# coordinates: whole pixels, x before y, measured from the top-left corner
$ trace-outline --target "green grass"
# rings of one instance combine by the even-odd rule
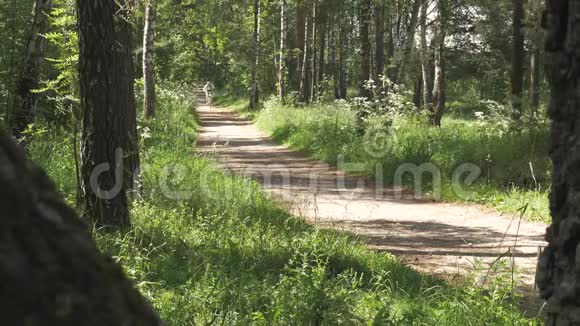
[[[244,97],[231,92],[227,92],[219,92],[218,93],[214,101],[215,106],[227,108],[232,111],[238,113],[246,119],[251,120],[255,120],[259,115],[259,111],[251,111],[249,108],[249,101],[248,96]]]
[[[392,255],[372,252],[361,242],[349,236],[330,231],[318,230],[284,212],[253,182],[224,176],[212,162],[192,152],[197,124],[192,104],[162,91],[161,105],[156,120],[141,123],[142,159],[144,163],[144,198],[132,207],[133,228],[126,232],[94,231],[100,248],[120,262],[141,291],[154,305],[168,325],[478,325],[530,325],[532,321],[525,319],[509,302],[509,282],[499,282],[484,291],[467,286],[457,287],[415,272],[401,264]],[[45,168],[69,198],[74,197],[75,186],[71,136],[61,130],[51,130],[34,141],[29,156]]]
[[[386,184],[395,184],[398,168],[406,164],[420,165],[432,164],[441,172],[442,190],[437,197],[445,200],[482,203],[506,213],[518,213],[523,207],[528,206],[525,216],[528,220],[549,221],[548,198],[550,162],[548,155],[547,128],[541,125],[514,131],[510,131],[493,123],[449,117],[444,120],[442,128],[431,128],[426,123],[426,118],[422,115],[398,117],[388,131],[380,122],[370,122],[370,129],[363,137],[357,133],[354,114],[346,105],[334,104],[321,104],[299,108],[282,106],[273,102],[267,105],[257,122],[259,128],[271,134],[276,141],[288,144],[297,150],[312,154],[316,158],[336,165],[341,157],[346,163],[361,163],[363,168],[352,172],[363,172],[374,175],[378,165],[382,170]],[[479,167],[481,176],[473,183],[465,182],[466,173],[459,176],[461,191],[453,187],[453,176],[463,164],[469,164],[470,168]],[[433,195],[432,180],[427,179],[423,191],[428,195]],[[406,174],[402,180],[405,186],[414,184],[410,174]]]

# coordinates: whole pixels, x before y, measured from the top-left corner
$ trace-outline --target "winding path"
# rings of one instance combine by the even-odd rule
[[[279,199],[293,213],[303,216],[311,223],[354,233],[365,238],[373,249],[392,253],[409,265],[420,271],[430,273],[449,280],[478,268],[480,275],[488,275],[489,266],[503,256],[510,267],[514,261],[523,288],[532,289],[538,250],[544,243],[545,224],[521,221],[515,216],[502,216],[497,213],[480,207],[416,200],[400,189],[378,187],[369,178],[348,175],[324,163],[295,152],[285,146],[276,144],[266,135],[257,130],[253,124],[243,119],[238,115],[221,108],[210,108],[202,106],[197,110],[202,126],[197,146],[200,152],[215,156],[224,169],[234,174],[252,178],[262,183],[265,189]]]

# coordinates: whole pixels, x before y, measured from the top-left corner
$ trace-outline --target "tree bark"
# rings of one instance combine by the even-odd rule
[[[287,0],[280,0],[281,14],[281,29],[280,52],[279,66],[278,77],[278,95],[281,102],[283,103],[285,98],[286,62],[286,39],[287,35],[286,18],[286,14]]]
[[[376,71],[375,78],[377,82],[380,77],[385,75],[385,55],[384,57],[385,49],[385,23],[384,19],[385,13],[385,5],[383,0],[375,5],[375,44],[376,48],[375,51]]]
[[[261,13],[261,7],[260,0],[254,0],[254,7],[253,5],[254,13],[254,58],[252,68],[252,83],[250,95],[250,110],[257,110],[259,107],[259,94],[258,71],[260,63],[260,43]]]
[[[373,0],[361,0],[359,10],[359,14],[361,54],[360,53],[361,61],[359,87],[358,93],[360,97],[370,97],[371,93],[365,87],[366,81],[372,79],[371,72],[371,44],[370,37],[371,1]]]
[[[403,58],[400,65],[399,70],[398,68],[399,74],[397,79],[397,83],[404,84],[407,74],[407,69],[415,48],[415,37],[419,14],[419,11],[423,0],[415,0],[412,7],[411,12],[411,17],[406,36],[405,41]]]
[[[536,279],[542,298],[547,300],[546,312],[547,316],[546,325],[577,325],[580,321],[580,199],[580,181],[578,169],[580,162],[580,90],[577,86],[580,82],[580,74],[576,68],[580,62],[580,55],[577,50],[580,39],[580,24],[577,18],[580,14],[580,0],[548,0],[544,22],[547,33],[545,46],[546,56],[546,70],[551,92],[549,115],[552,120],[551,147],[551,156],[553,163],[552,184],[550,202],[552,225],[548,228],[546,239],[549,244],[540,257]]]
[[[143,42],[143,65],[144,87],[144,112],[146,117],[151,117],[155,116],[156,108],[156,82],[155,77],[154,54],[155,49],[154,45],[156,21],[156,14],[157,0],[147,0],[145,16],[145,22]]]
[[[23,133],[34,120],[38,96],[33,91],[39,88],[41,68],[41,64],[45,51],[47,42],[43,35],[48,32],[49,24],[49,20],[48,16],[53,5],[53,0],[35,0],[33,8],[31,25],[30,30],[25,43],[25,49],[18,73],[17,79],[15,85],[15,96],[9,123],[13,136],[18,139],[23,138]]]
[[[2,325],[162,325],[161,321],[141,294],[133,286],[120,267],[111,257],[107,257],[99,252],[87,226],[79,220],[75,211],[67,206],[56,188],[43,171],[25,159],[23,151],[10,140],[7,134],[0,132],[0,182],[3,186],[1,190],[0,204],[3,214],[0,220],[0,248],[0,278],[3,284],[0,288],[0,304],[2,308]]]
[[[316,60],[317,50],[317,43],[316,45],[317,39],[317,12],[318,0],[312,0],[312,32],[311,39],[312,53],[310,57],[311,63],[310,61],[310,66],[312,70],[310,77],[310,100],[311,102],[315,101],[316,97],[316,92],[317,78],[316,80],[317,72],[317,64]]]
[[[303,53],[302,51],[303,58],[301,67],[301,71],[300,94],[299,92],[300,101],[304,103],[308,103],[310,98],[309,89],[310,89],[309,84],[308,78],[309,66],[309,40],[309,23],[310,19],[308,14],[305,19],[304,38]],[[311,7],[311,0],[307,0],[306,5],[306,12],[310,12],[309,10]]]
[[[522,114],[522,100],[523,86],[524,64],[524,44],[523,23],[524,17],[523,0],[512,0],[513,8],[513,20],[512,31],[513,35],[512,46],[512,75],[511,86],[513,113],[513,119],[518,120]]]
[[[130,26],[126,19],[117,16],[121,9],[114,0],[94,0],[90,2],[77,0],[79,39],[79,76],[81,107],[83,114],[81,134],[81,209],[83,216],[91,220],[98,226],[111,225],[125,227],[130,225],[129,210],[127,204],[127,170],[125,157],[131,157],[132,165],[136,163],[134,158],[138,153],[133,137],[136,131],[133,73],[130,43]]]
[[[427,41],[427,28],[428,0],[423,0],[420,23],[421,27],[421,33],[420,37],[421,41],[421,60],[422,86],[422,95],[423,93],[422,105],[426,110],[432,111],[433,99],[432,97],[433,93],[433,67],[431,63],[432,53]]]
[[[438,12],[437,43],[437,47],[435,51],[435,71],[433,93],[432,97],[433,97],[434,108],[431,117],[431,122],[434,126],[441,127],[441,121],[445,111],[446,101],[446,44],[445,46],[447,27],[447,14],[448,16],[447,0],[438,0]]]

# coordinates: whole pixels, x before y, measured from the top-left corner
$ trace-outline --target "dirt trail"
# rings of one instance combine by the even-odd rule
[[[275,143],[266,135],[258,131],[253,124],[224,109],[203,107],[198,109],[202,125],[198,146],[198,151],[215,154],[225,169],[235,174],[254,178],[263,184],[266,190],[282,200],[292,212],[303,216],[313,223],[355,233],[366,238],[372,248],[393,253],[415,269],[449,279],[462,275],[479,265],[484,274],[490,264],[503,255],[514,260],[521,278],[521,284],[528,289],[532,289],[538,248],[545,245],[543,237],[547,225],[540,223],[520,222],[516,216],[501,216],[497,213],[478,207],[415,200],[409,195],[397,196],[399,189],[376,187],[368,178],[347,175],[323,162],[316,161]]]

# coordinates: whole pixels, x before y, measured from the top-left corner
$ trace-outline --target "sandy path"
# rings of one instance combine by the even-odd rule
[[[348,231],[364,236],[372,248],[391,252],[416,269],[450,279],[466,273],[478,265],[484,274],[490,264],[503,255],[514,260],[521,278],[521,285],[530,289],[533,283],[538,248],[545,245],[543,238],[546,226],[541,223],[520,222],[516,216],[501,216],[497,213],[477,207],[414,200],[408,195],[398,196],[397,189],[377,187],[366,177],[348,176],[327,164],[314,160],[276,144],[266,135],[260,132],[250,123],[235,114],[219,108],[200,107],[198,111],[203,126],[198,143],[198,150],[208,154],[215,154],[222,167],[234,174],[254,178],[263,184],[266,190],[282,200],[292,212],[303,216],[313,223]]]

